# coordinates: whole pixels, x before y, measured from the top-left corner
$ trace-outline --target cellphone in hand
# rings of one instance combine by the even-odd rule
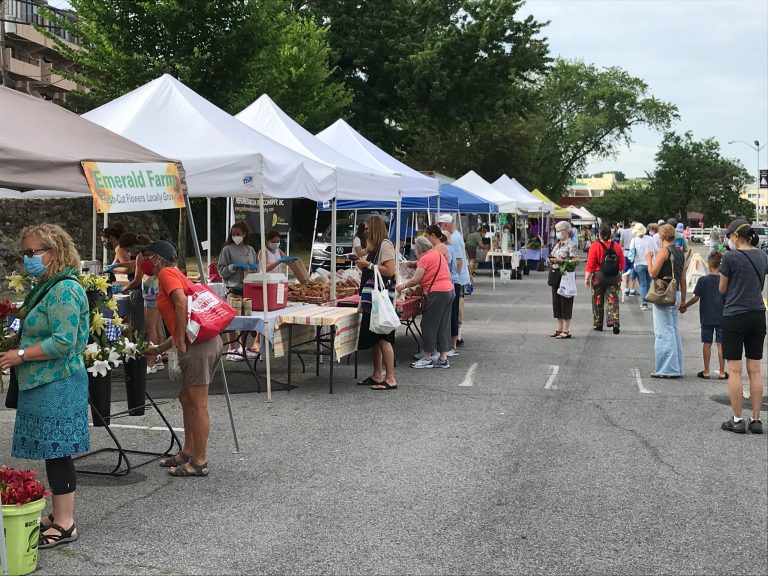
[[[360,259],[361,257],[356,254],[352,253],[351,253],[347,256],[350,261],[356,261]]]

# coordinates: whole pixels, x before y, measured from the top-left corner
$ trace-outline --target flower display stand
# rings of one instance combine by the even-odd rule
[[[40,532],[40,518],[41,512],[45,506],[45,499],[41,498],[27,504],[19,505],[2,505],[2,514],[6,551],[4,568],[10,576],[28,574],[35,571],[37,567],[38,551],[38,544]]]
[[[77,468],[77,473],[102,476],[124,476],[130,473],[131,469],[146,465],[162,457],[174,454],[181,449],[181,442],[159,406],[167,401],[156,402],[146,391],[146,362],[138,362],[125,367],[127,392],[131,389],[128,399],[128,409],[111,414],[111,402],[104,402],[107,398],[111,401],[111,376],[116,370],[112,370],[106,377],[93,377],[89,373],[89,400],[94,426],[99,426],[98,422],[102,422],[101,426],[107,431],[114,446],[98,449],[72,458],[77,461],[104,453],[117,453],[117,461],[110,471]],[[145,409],[154,409],[162,420],[170,435],[170,446],[162,452],[128,449],[123,447],[110,425],[112,420],[144,413]],[[137,464],[130,462],[129,455],[150,456]],[[143,379],[137,382],[136,372],[143,369]],[[137,387],[142,387],[141,402],[137,398]]]

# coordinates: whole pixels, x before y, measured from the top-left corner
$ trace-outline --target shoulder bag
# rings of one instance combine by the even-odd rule
[[[442,255],[438,255],[440,256],[437,270],[431,282],[427,291],[422,293],[422,300],[421,304],[422,308],[422,315],[426,311],[427,299],[427,295],[430,293],[438,275],[441,269],[443,259]]]
[[[11,409],[16,409],[18,405],[19,384],[15,369],[15,367],[11,367],[9,381],[9,385],[5,400],[5,407]],[[71,280],[78,281],[74,276],[64,276],[56,281],[44,292],[38,295],[27,311],[27,315],[39,304],[48,292],[58,283],[65,280]],[[20,319],[19,330],[17,334],[19,344],[20,346],[23,324],[23,319]]]
[[[674,273],[674,255],[672,251],[667,248],[672,273],[671,277],[663,278],[657,278],[653,279],[647,295],[646,300],[658,306],[673,306],[676,304],[677,282]]]

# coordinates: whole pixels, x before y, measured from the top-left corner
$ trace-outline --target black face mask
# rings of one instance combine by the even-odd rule
[[[112,242],[106,242],[105,241],[104,246],[107,250],[113,250],[114,246]]]

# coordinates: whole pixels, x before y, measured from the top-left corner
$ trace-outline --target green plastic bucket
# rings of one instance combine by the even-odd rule
[[[3,505],[2,508],[8,564],[8,576],[19,576],[29,574],[37,569],[38,545],[40,530],[40,516],[46,502],[44,498],[20,506],[12,505]]]

